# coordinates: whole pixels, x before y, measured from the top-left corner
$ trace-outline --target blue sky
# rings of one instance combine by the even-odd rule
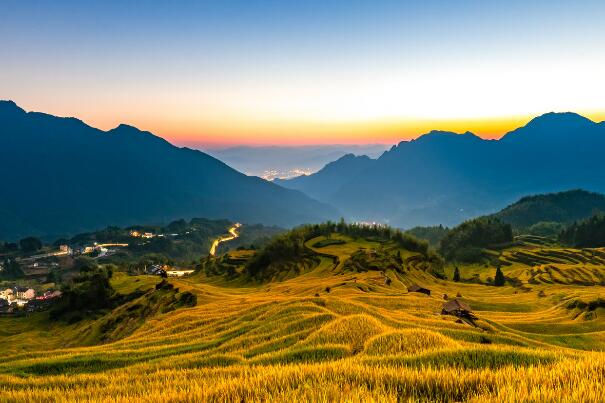
[[[463,124],[485,136],[496,136],[531,116],[552,110],[574,110],[599,120],[605,111],[601,95],[605,87],[599,73],[605,70],[605,2],[591,1],[480,2],[476,1],[393,2],[365,1],[219,1],[215,2],[9,1],[0,2],[0,55],[0,98],[13,99],[27,109],[83,118],[92,125],[107,129],[124,121],[155,132],[178,143],[221,144],[289,143],[332,142],[391,142],[419,134],[428,127],[462,129]]]

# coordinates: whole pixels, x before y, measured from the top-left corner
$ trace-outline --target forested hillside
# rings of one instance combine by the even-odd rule
[[[317,202],[297,191],[289,190],[255,177],[249,177],[238,172],[216,159],[204,153],[185,148],[177,148],[161,138],[127,125],[121,125],[107,132],[96,129],[75,118],[62,118],[35,112],[27,113],[12,102],[1,101],[0,106],[0,171],[11,174],[4,176],[0,190],[0,238],[9,240],[30,235],[59,236],[94,230],[111,225],[123,226],[138,223],[161,224],[177,219],[197,217],[224,218],[247,223],[261,223],[287,226],[339,217],[333,208]]]

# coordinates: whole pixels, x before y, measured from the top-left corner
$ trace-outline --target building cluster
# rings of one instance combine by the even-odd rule
[[[15,312],[15,308],[24,308],[25,310],[30,312],[44,308],[51,302],[58,298],[62,295],[61,291],[55,290],[48,290],[41,294],[37,295],[35,290],[32,288],[20,286],[16,286],[7,288],[0,290],[0,312],[7,313]]]
[[[130,236],[132,237],[139,238],[143,238],[148,239],[156,237],[156,235],[150,232],[142,232],[135,230],[131,230],[130,232]]]
[[[131,230],[130,232],[130,236],[136,238],[150,239],[152,238],[173,237],[179,236],[179,234],[177,233],[163,234],[157,234],[150,232],[144,232],[135,230]],[[188,234],[192,231],[186,231],[185,234]]]

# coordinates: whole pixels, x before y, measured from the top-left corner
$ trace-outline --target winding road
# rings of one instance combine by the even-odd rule
[[[212,245],[209,252],[211,256],[215,256],[216,255],[216,251],[220,243],[228,241],[235,239],[239,237],[239,234],[237,233],[237,229],[241,227],[241,223],[237,223],[232,227],[228,231],[230,235],[221,237],[215,240]]]

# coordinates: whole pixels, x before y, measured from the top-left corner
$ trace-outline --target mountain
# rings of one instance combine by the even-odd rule
[[[238,221],[290,226],[306,222],[315,222],[339,216],[333,208],[313,200],[297,191],[288,190],[259,178],[244,175],[205,153],[185,148],[178,148],[152,134],[127,125],[104,131],[89,126],[76,118],[62,118],[42,113],[26,112],[11,101],[1,101],[0,106],[0,171],[4,174],[0,191],[0,238],[12,239],[26,235],[65,235],[97,229],[111,224],[123,226],[138,223],[164,223],[177,219],[203,216],[209,218],[226,218]]]
[[[245,146],[204,150],[209,154],[217,158],[238,170],[247,174],[271,178],[288,178],[300,175],[303,172],[316,172],[328,163],[350,153],[361,155],[361,154],[376,158],[390,147],[379,144],[369,144],[367,145],[321,145],[299,146],[261,146],[255,147]]]
[[[330,197],[331,193],[338,189],[342,177],[349,175],[353,176],[358,174],[371,166],[376,161],[365,155],[357,156],[353,154],[347,154],[337,160],[328,164],[314,175],[303,175],[289,180],[275,179],[274,183],[293,189],[304,191],[309,196],[320,199]]]
[[[327,178],[319,172],[304,179],[280,182],[281,186],[298,189],[336,207],[349,219],[385,222],[394,226],[407,227],[442,224],[450,226],[476,216],[493,213],[527,194],[546,193],[578,188],[605,192],[605,160],[601,157],[605,144],[605,123],[598,124],[574,113],[548,113],[532,120],[525,126],[508,133],[499,140],[485,140],[469,132],[461,134],[434,130],[414,140],[400,142],[362,170],[353,172],[344,167],[346,161],[333,163],[344,165],[342,170],[333,165],[330,170],[339,174]]]
[[[601,213],[605,213],[605,195],[589,192],[582,190],[572,190],[563,192],[530,196],[524,197],[515,203],[495,214],[493,216],[506,223],[511,224],[515,228],[526,228],[542,222],[553,222],[568,225],[578,221],[587,219],[596,214]]]

